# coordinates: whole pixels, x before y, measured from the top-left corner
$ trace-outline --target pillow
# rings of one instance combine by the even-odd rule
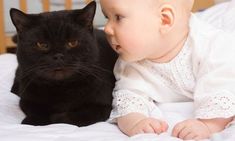
[[[232,1],[222,3],[214,6],[204,11],[196,13],[197,16],[203,20],[206,21],[216,27],[225,30],[223,31],[231,32],[235,32],[235,0],[230,0]]]

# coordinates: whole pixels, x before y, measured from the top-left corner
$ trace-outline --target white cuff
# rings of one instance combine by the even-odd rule
[[[218,93],[210,97],[206,100],[200,103],[195,112],[196,118],[206,119],[219,118],[226,118],[233,117],[235,114],[235,94],[233,94],[227,91],[223,91],[223,92]]]
[[[145,96],[140,95],[126,90],[121,90],[123,91],[114,92],[113,97],[114,95],[113,104],[113,109],[111,112],[110,118],[109,118],[108,122],[116,122],[116,118],[127,115],[127,114],[132,113],[140,113],[144,115],[149,116],[153,108],[153,104],[150,99],[149,99]]]

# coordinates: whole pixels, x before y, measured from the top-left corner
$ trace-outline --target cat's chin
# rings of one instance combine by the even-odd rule
[[[73,72],[66,69],[55,69],[49,72],[47,72],[46,77],[52,80],[63,80],[71,77],[74,73]]]

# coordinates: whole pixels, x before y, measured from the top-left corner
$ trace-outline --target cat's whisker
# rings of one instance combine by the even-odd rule
[[[17,35],[18,39],[17,44],[17,54],[18,66],[14,82],[11,91],[20,97],[20,107],[27,117],[22,122],[23,124],[40,125],[45,125],[55,123],[67,123],[82,126],[93,124],[97,122],[104,121],[109,117],[112,107],[112,89],[114,86],[114,81],[111,67],[113,66],[117,57],[115,53],[109,46],[103,31],[96,30],[91,27],[95,13],[95,2],[83,10],[47,12],[33,15],[24,13],[16,9],[11,9],[11,18],[18,32]],[[42,22],[46,24],[39,24]]]
[[[47,68],[49,66],[45,64],[41,64],[41,65],[36,64],[28,68],[23,70],[24,72],[22,76],[19,77],[22,79],[23,79],[28,76],[33,74],[32,73],[32,72],[39,69]]]
[[[97,70],[109,73],[113,73],[108,70],[101,67],[97,65],[91,65],[91,67],[97,69]]]
[[[22,88],[22,91],[19,92],[19,94],[23,94],[28,87],[34,79],[36,77],[30,77],[32,78],[28,80],[28,83],[27,81],[25,87]]]
[[[96,65],[90,65],[90,66],[82,64],[82,66],[80,61],[80,64],[71,64],[70,67],[71,65],[74,69],[75,67],[76,73],[83,75],[89,75],[94,77],[99,81],[100,81],[104,82],[109,85],[111,84],[107,81],[105,80],[107,79],[102,78],[102,74],[104,73],[108,73],[112,74],[113,73]]]

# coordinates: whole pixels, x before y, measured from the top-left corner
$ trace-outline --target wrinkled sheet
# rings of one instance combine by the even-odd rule
[[[182,141],[177,138],[171,137],[171,133],[172,129],[176,123],[189,118],[193,117],[193,103],[188,102],[184,103],[168,103],[159,105],[160,111],[157,110],[152,112],[152,116],[163,115],[164,119],[169,123],[169,127],[168,132],[159,135],[153,134],[142,134],[131,137],[127,137],[119,130],[115,124],[111,124],[106,122],[102,122],[92,125],[85,127],[79,127],[67,124],[54,124],[46,126],[35,126],[25,125],[19,124],[25,116],[23,112],[20,109],[18,103],[20,98],[10,92],[11,87],[13,82],[15,70],[17,66],[16,56],[11,54],[5,54],[0,56],[0,141],[143,141]],[[203,12],[197,14],[199,17],[217,27],[229,32],[235,32],[235,0],[233,1],[216,6],[209,9]],[[212,136],[210,139],[204,141],[235,141],[235,122],[223,131]]]
[[[153,110],[151,116],[156,117],[160,117],[157,115],[161,115],[168,122],[169,126],[168,132],[159,135],[153,134],[142,134],[134,136],[130,138],[126,136],[120,132],[116,125],[105,122],[101,122],[96,124],[85,127],[79,127],[71,125],[65,124],[54,124],[46,126],[39,126],[23,125],[19,123],[24,119],[25,115],[20,109],[18,104],[19,100],[19,97],[9,91],[13,82],[14,77],[14,73],[17,65],[16,56],[11,54],[6,54],[4,55],[0,55],[0,67],[1,65],[0,74],[1,74],[0,79],[0,140],[3,141],[69,141],[123,141],[137,141],[141,140],[148,141],[180,141],[180,139],[175,138],[171,136],[171,132],[174,125],[179,122],[189,118],[193,117],[193,102],[177,103],[168,103],[159,105],[160,110]],[[233,141],[235,140],[235,124],[233,124],[221,133],[216,134],[212,136],[211,140],[214,141]]]

